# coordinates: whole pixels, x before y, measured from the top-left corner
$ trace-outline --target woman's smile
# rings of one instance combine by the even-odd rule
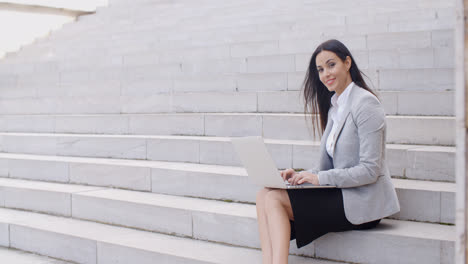
[[[335,79],[335,78],[331,79],[330,79],[326,81],[327,86],[328,85],[332,85],[334,83]]]

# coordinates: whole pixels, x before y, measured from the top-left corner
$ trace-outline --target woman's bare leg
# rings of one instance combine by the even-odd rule
[[[262,251],[262,264],[272,264],[272,249],[270,237],[268,229],[267,217],[266,214],[265,202],[266,194],[273,190],[268,188],[262,188],[257,194],[256,202],[257,216],[258,226],[259,230],[261,247]]]
[[[290,201],[286,190],[276,189],[266,193],[265,206],[267,218],[267,222],[271,244],[273,260],[272,264],[287,264],[288,260],[291,229],[290,224],[290,220],[294,220]]]

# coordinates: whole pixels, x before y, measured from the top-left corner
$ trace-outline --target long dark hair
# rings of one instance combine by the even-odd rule
[[[315,138],[315,135],[317,128],[322,136],[328,121],[328,113],[331,106],[331,98],[335,92],[330,92],[320,80],[316,64],[316,58],[319,53],[323,51],[329,51],[334,53],[344,62],[348,55],[351,59],[351,66],[349,70],[353,82],[358,86],[370,92],[375,95],[375,94],[369,87],[364,80],[362,75],[364,75],[359,69],[351,53],[343,43],[335,39],[331,39],[320,44],[316,49],[312,55],[304,82],[304,98],[305,102],[304,113],[311,113],[312,121],[312,128]],[[318,116],[320,121],[320,127],[318,123]]]

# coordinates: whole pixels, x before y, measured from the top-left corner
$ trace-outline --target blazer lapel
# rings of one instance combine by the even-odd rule
[[[337,129],[335,133],[336,133],[334,139],[333,146],[336,146],[336,141],[337,141],[342,130],[344,125],[347,118],[350,113],[350,107],[352,100],[353,94],[354,94],[356,89],[360,89],[359,87],[354,84],[351,92],[347,100],[347,105],[346,103],[344,110],[343,108],[342,118],[339,122],[337,126]],[[333,148],[333,152],[334,154],[334,150]]]
[[[336,135],[335,133],[334,141],[334,146],[341,132],[344,125],[345,121],[350,113],[349,107],[346,107],[343,112],[343,114],[342,118],[339,122],[337,126]]]

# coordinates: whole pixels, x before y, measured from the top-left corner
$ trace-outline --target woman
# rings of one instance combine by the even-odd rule
[[[378,99],[364,81],[361,73],[348,49],[339,40],[329,40],[318,46],[311,58],[304,86],[305,106],[319,115],[312,115],[312,125],[322,133],[320,149],[320,160],[318,168],[297,173],[292,169],[283,170],[280,175],[292,184],[311,183],[315,185],[333,185],[338,188],[284,190],[264,188],[257,195],[257,211],[262,252],[263,263],[288,263],[289,241],[295,238],[298,247],[304,246],[328,232],[336,232],[349,230],[373,228],[385,217],[395,214],[400,210],[398,199],[385,161],[385,113]]]

